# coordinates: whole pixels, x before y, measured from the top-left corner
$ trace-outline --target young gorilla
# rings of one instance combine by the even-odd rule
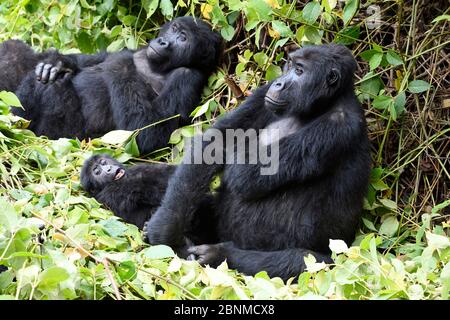
[[[170,176],[174,173],[176,166],[164,164],[141,164],[126,168],[118,161],[105,154],[99,154],[91,157],[85,161],[81,174],[81,184],[84,189],[99,202],[103,204],[126,222],[134,224],[142,230],[145,222],[149,220],[160,204],[165,193]],[[211,243],[217,240],[210,214],[211,208],[211,198],[205,197],[195,214],[196,220],[183,231],[193,243]]]
[[[93,156],[86,160],[83,166],[81,174],[81,183],[84,190],[85,190],[99,202],[103,204],[126,222],[134,224],[142,229],[145,223],[159,206],[166,189],[169,178],[175,170],[175,166],[164,164],[138,165],[126,168],[119,162],[105,154],[100,154]]]
[[[161,205],[146,226],[147,237],[151,244],[166,244],[178,249],[188,246],[183,236],[183,229],[209,189],[210,180],[219,172],[223,172],[220,190],[215,198],[215,216],[219,240],[217,244],[206,244],[192,247],[187,251],[194,254],[200,263],[216,266],[226,259],[229,266],[247,274],[254,274],[265,269],[270,276],[278,276],[284,279],[296,276],[305,269],[304,257],[311,253],[319,261],[331,261],[329,254],[329,239],[342,239],[349,245],[352,241],[359,222],[370,170],[370,158],[366,124],[363,110],[354,93],[353,79],[356,63],[350,51],[342,45],[329,45],[305,47],[289,54],[289,61],[283,75],[274,81],[258,89],[238,108],[217,122],[213,127],[221,131],[224,138],[226,129],[248,129],[279,128],[279,170],[273,175],[260,175],[261,164],[181,164],[169,182],[168,188]],[[230,149],[223,149],[224,158],[234,151],[235,145]],[[204,151],[209,143],[203,142]],[[274,140],[263,142],[272,145]],[[202,150],[193,150],[196,154]]]
[[[15,80],[10,83],[5,80],[0,80],[0,88],[14,89],[19,79],[32,65],[36,71],[29,72],[15,91],[26,110],[14,109],[14,113],[31,120],[30,129],[39,135],[46,135],[50,138],[69,137],[94,138],[116,129],[135,130],[179,114],[181,118],[176,118],[142,130],[136,139],[141,153],[147,153],[165,146],[173,130],[189,121],[189,115],[199,102],[202,89],[211,73],[215,70],[222,52],[222,38],[206,22],[190,17],[180,17],[162,26],[159,37],[150,41],[148,47],[135,51],[126,50],[109,54],[103,53],[95,55],[63,55],[53,51],[43,54],[35,54],[23,44],[8,41],[2,45],[0,52],[6,51],[8,57],[0,59],[0,66],[9,65],[9,73],[15,74],[11,68],[11,61],[19,61]]]

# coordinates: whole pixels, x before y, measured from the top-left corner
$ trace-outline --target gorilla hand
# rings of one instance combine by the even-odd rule
[[[73,73],[72,69],[64,67],[62,61],[59,61],[54,65],[50,63],[42,62],[38,63],[35,69],[36,79],[44,84],[48,82],[53,83],[60,75],[64,79]]]
[[[207,244],[196,246],[191,247],[187,250],[190,254],[194,255],[196,260],[202,265],[209,265],[213,267],[219,266],[226,258],[226,248],[231,245],[230,241],[225,243],[221,243],[208,245]]]

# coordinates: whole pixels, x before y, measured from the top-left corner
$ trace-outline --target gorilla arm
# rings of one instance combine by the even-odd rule
[[[360,138],[364,129],[363,123],[357,114],[350,112],[337,111],[334,110],[317,118],[308,124],[304,125],[296,132],[279,140],[279,163],[278,170],[272,175],[261,175],[262,164],[253,165],[238,165],[231,171],[233,176],[229,176],[227,181],[231,188],[244,199],[264,197],[274,190],[292,182],[304,182],[321,176],[332,170],[342,157],[352,150],[353,145],[360,146]]]
[[[215,174],[223,168],[223,164],[203,164],[181,164],[171,178],[169,182],[168,188],[161,205],[147,225],[147,238],[151,244],[164,244],[179,247],[183,246],[185,242],[183,235],[183,230],[186,223],[191,217],[209,191],[210,183]],[[245,129],[259,125],[263,127],[267,121],[266,113],[259,112],[264,103],[264,97],[268,87],[267,85],[256,90],[253,95],[246,100],[243,104],[220,120],[214,127],[223,132],[227,129],[235,129],[240,128]],[[203,149],[193,151],[202,153],[207,143],[202,143]],[[258,114],[260,117],[255,118]]]
[[[128,75],[124,73],[124,77],[113,77],[110,83],[111,101],[113,116],[117,128],[128,130],[134,130],[142,128],[174,116],[179,114],[186,119],[192,108],[198,104],[198,100],[205,80],[203,75],[199,71],[185,68],[178,68],[170,73],[164,83],[164,86],[160,94],[152,100],[149,96],[148,83],[145,83],[144,78],[135,72],[128,71]],[[137,137],[137,143],[142,154],[153,151],[166,145],[172,132],[177,128],[180,120],[176,118],[147,128],[140,131]]]

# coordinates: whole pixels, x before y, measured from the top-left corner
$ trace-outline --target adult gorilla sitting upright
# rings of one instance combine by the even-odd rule
[[[179,114],[181,118],[176,118],[142,130],[136,139],[141,153],[147,153],[166,145],[171,134],[175,128],[188,122],[189,115],[199,102],[202,89],[211,73],[216,69],[222,50],[222,39],[218,33],[212,31],[207,23],[191,17],[180,17],[162,26],[159,37],[151,41],[146,48],[135,51],[125,50],[110,54],[102,53],[95,55],[63,55],[53,51],[43,54],[36,54],[29,49],[24,53],[24,44],[15,42],[3,43],[0,52],[6,52],[8,61],[0,59],[0,66],[12,68],[11,62],[12,56],[25,62],[21,69],[8,71],[24,74],[25,64],[36,66],[34,71],[29,72],[17,89],[17,94],[25,109],[12,110],[16,114],[31,120],[30,129],[39,135],[45,135],[51,138],[67,137],[94,138],[116,129],[135,130]],[[0,79],[0,87],[13,88],[19,78],[16,73],[16,82],[10,85],[6,79]],[[38,58],[44,58],[37,64]]]
[[[261,175],[262,163],[250,164],[230,163],[229,156],[235,152],[237,145],[228,141],[223,151],[225,162],[212,164],[183,164],[179,166],[170,180],[161,206],[147,223],[146,234],[150,243],[170,245],[182,252],[189,244],[183,231],[192,221],[194,213],[209,190],[211,180],[216,173],[223,172],[220,189],[216,192],[214,215],[219,243],[207,243],[187,249],[202,263],[216,266],[225,259],[230,267],[251,275],[264,270],[271,276],[278,276],[286,279],[299,274],[305,269],[304,256],[312,253],[318,260],[329,261],[329,239],[341,239],[351,244],[360,219],[363,198],[366,192],[370,168],[370,159],[366,123],[363,110],[354,93],[353,79],[356,63],[350,51],[342,45],[309,46],[291,53],[285,73],[273,82],[258,89],[241,106],[218,121],[213,127],[229,139],[229,129],[278,129],[279,137],[259,134],[258,143],[265,145],[279,144],[279,169],[274,175]],[[203,139],[203,150],[194,149],[194,157],[206,153],[206,148],[210,149],[209,139]]]

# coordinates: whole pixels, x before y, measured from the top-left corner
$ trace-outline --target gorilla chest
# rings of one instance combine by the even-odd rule
[[[266,126],[260,133],[259,138],[259,143],[264,146],[270,145],[294,133],[300,129],[301,125],[300,121],[294,117],[286,117],[275,121]]]

